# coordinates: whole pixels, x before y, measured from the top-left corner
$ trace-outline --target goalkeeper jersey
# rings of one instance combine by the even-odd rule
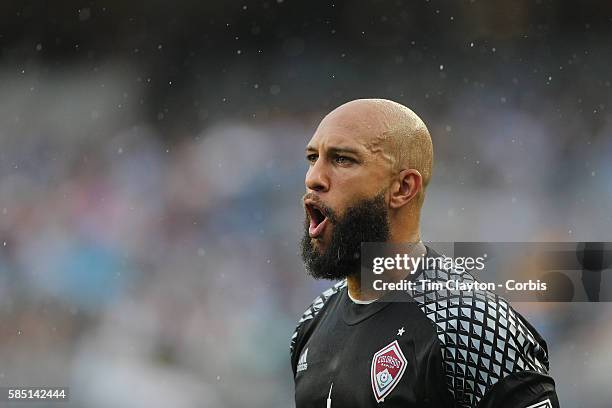
[[[291,340],[291,364],[294,376],[296,408],[434,407],[523,408],[555,408],[559,406],[553,379],[549,375],[547,344],[532,326],[501,297],[486,291],[421,290],[418,284],[413,291],[389,292],[375,303],[357,304],[348,297],[346,281],[341,281],[315,299],[302,316]],[[413,275],[415,280],[426,279],[438,283],[452,278],[463,281],[475,280],[471,275],[442,269],[420,270]],[[437,255],[428,247],[428,257]]]

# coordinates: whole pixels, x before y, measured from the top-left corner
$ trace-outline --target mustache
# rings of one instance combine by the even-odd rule
[[[328,218],[331,223],[337,223],[338,217],[336,212],[329,206],[324,203],[319,196],[314,193],[306,193],[302,198],[302,204],[306,200],[310,200],[314,202],[319,210],[324,216]]]

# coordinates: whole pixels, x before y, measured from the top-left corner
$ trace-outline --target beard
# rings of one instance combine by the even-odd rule
[[[301,243],[301,253],[307,272],[316,279],[341,280],[360,271],[361,249],[361,242],[384,242],[388,241],[390,234],[388,211],[385,200],[384,190],[373,198],[360,200],[346,210],[344,216],[338,217],[329,207],[324,207],[326,215],[333,226],[329,245],[326,250],[320,251],[314,247],[308,232],[309,221],[307,216],[305,220],[305,231]]]

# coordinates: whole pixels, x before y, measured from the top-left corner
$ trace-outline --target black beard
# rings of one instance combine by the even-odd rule
[[[361,242],[387,242],[390,235],[388,212],[384,197],[384,191],[373,198],[361,200],[347,209],[344,216],[339,219],[328,207],[326,209],[328,220],[333,226],[330,243],[326,251],[322,253],[314,247],[308,233],[309,221],[307,216],[305,222],[305,232],[301,242],[301,255],[309,274],[316,279],[341,280],[360,271]]]

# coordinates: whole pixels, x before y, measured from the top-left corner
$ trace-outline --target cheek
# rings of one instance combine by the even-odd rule
[[[358,199],[370,198],[379,193],[384,186],[386,179],[385,175],[372,172],[359,172],[347,177],[340,177],[336,179],[335,188],[342,193],[339,193],[343,196],[342,201],[354,201]]]
[[[342,218],[348,208],[355,205],[359,201],[366,197],[365,193],[359,190],[354,186],[354,185],[350,185],[345,189],[339,189],[333,194],[328,197],[329,198],[326,203],[333,211],[337,218]]]
[[[333,174],[331,178],[331,187],[325,203],[332,208],[338,217],[342,216],[347,208],[364,199],[370,199],[377,195],[385,185],[385,183],[389,176],[381,171],[374,171],[370,168],[366,169],[362,167],[357,169],[344,169]]]

